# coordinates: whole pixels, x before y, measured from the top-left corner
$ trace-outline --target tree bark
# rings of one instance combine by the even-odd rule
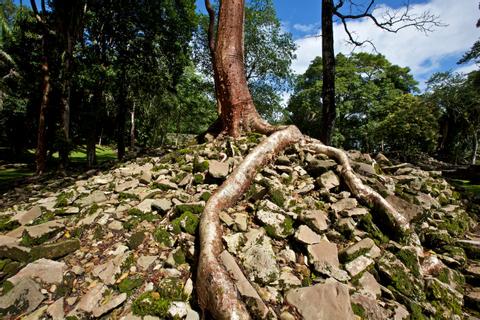
[[[125,154],[125,137],[126,123],[125,125],[126,120],[127,104],[127,89],[125,84],[125,77],[126,73],[123,69],[121,79],[123,79],[121,88],[119,94],[119,98],[118,102],[116,119],[117,123],[117,157],[120,161],[124,158]]]
[[[133,102],[132,110],[130,114],[131,114],[131,119],[130,136],[130,150],[133,151],[134,151],[135,145],[135,102]]]
[[[71,56],[73,53],[73,47],[71,43],[70,34],[67,37],[67,48],[64,52],[63,64],[62,77],[62,84],[60,102],[61,123],[62,127],[62,141],[59,152],[60,157],[62,166],[65,169],[68,165],[69,160],[70,144],[70,104],[71,82],[70,76]]]
[[[474,131],[473,136],[474,141],[474,145],[472,159],[472,165],[475,165],[476,163],[478,148],[478,135],[476,131]]]
[[[218,96],[221,106],[221,111],[220,116],[222,120],[223,128],[224,133],[237,138],[242,132],[247,131],[254,130],[262,133],[269,134],[279,129],[262,120],[255,107],[248,87],[245,73],[244,58],[244,40],[243,35],[244,27],[244,0],[225,0],[221,1],[219,14],[217,36],[214,57],[214,67],[216,71],[217,78]]]
[[[46,166],[47,150],[46,127],[46,116],[49,102],[50,82],[49,68],[48,59],[45,54],[41,67],[42,73],[43,74],[42,81],[42,96],[39,113],[38,130],[37,138],[36,159],[36,175],[42,175],[45,171]],[[44,47],[44,52],[46,49]]]
[[[333,6],[333,0],[322,0],[322,52],[323,74],[322,97],[322,124],[320,140],[326,145],[330,145],[336,116],[335,95],[335,64],[334,45],[333,22],[334,7]]]

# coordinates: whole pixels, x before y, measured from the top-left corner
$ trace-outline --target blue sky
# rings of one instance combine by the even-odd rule
[[[410,67],[421,88],[425,87],[424,83],[434,72],[450,70],[468,72],[478,67],[472,64],[460,66],[455,64],[460,58],[480,37],[480,28],[475,28],[475,24],[480,15],[479,0],[410,0],[411,11],[419,13],[429,11],[438,16],[445,27],[437,28],[434,32],[427,34],[419,32],[412,28],[403,30],[396,34],[392,34],[378,29],[369,20],[357,20],[350,23],[351,28],[359,39],[364,40],[368,39],[374,42],[378,52],[384,54],[390,61],[403,67]],[[321,0],[273,0],[278,16],[286,32],[291,32],[297,45],[297,58],[293,63],[293,68],[296,73],[303,73],[312,59],[321,54],[321,38],[314,36],[321,34],[320,24],[321,18]],[[347,54],[352,52],[353,47],[346,43],[346,35],[339,24],[335,24],[334,28],[335,38],[335,51]],[[400,10],[404,7],[406,0],[379,0],[377,5],[378,15],[386,7]],[[204,12],[204,0],[197,0],[198,10]],[[366,46],[354,50],[372,52],[372,47]],[[357,3],[366,3],[366,0],[358,0]]]

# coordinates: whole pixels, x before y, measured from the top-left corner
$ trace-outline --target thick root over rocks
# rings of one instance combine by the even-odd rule
[[[220,254],[223,250],[222,237],[222,228],[220,224],[219,213],[223,210],[233,205],[248,189],[258,170],[274,159],[278,153],[294,143],[300,143],[315,153],[322,153],[336,160],[338,164],[342,166],[341,175],[346,184],[354,196],[369,205],[384,213],[392,227],[397,229],[399,234],[409,236],[412,244],[417,244],[418,240],[406,219],[388,202],[378,193],[368,186],[364,185],[361,179],[357,177],[351,166],[346,153],[339,149],[325,145],[319,141],[302,135],[300,131],[294,125],[280,128],[259,144],[230,175],[228,178],[210,198],[207,203],[201,217],[199,230],[200,248],[197,277],[197,292],[201,308],[208,311],[215,319],[251,319],[244,303],[240,300],[235,284],[219,259]]]

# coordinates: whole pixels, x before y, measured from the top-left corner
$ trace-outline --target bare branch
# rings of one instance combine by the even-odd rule
[[[334,14],[342,21],[349,37],[351,42],[356,45],[361,42],[355,40],[351,37],[351,33],[347,31],[346,24],[346,20],[352,20],[365,18],[369,19],[378,27],[386,31],[394,33],[406,28],[413,27],[419,31],[426,33],[433,31],[435,27],[442,27],[446,25],[439,21],[439,17],[433,14],[429,11],[426,11],[420,14],[411,13],[411,7],[408,0],[403,9],[399,10],[387,9],[383,13],[379,18],[373,15],[375,0],[371,0],[365,10],[358,14],[343,14],[338,10],[334,10]],[[355,4],[350,0],[351,6],[355,6]]]
[[[349,39],[348,43],[349,42],[355,46],[356,47],[361,47],[367,44],[371,45],[374,51],[377,52],[378,52],[374,44],[371,40],[358,41],[358,39],[354,39],[353,34],[348,28],[348,26],[346,20],[347,19],[341,19],[342,24],[346,33],[347,33]]]

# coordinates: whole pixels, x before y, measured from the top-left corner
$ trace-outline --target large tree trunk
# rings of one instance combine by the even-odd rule
[[[323,74],[322,97],[322,124],[320,140],[324,143],[330,146],[336,116],[335,95],[335,67],[334,44],[333,25],[332,21],[333,13],[333,0],[322,0],[322,52]]]
[[[219,15],[218,27],[215,51],[214,56],[214,67],[216,71],[216,79],[221,111],[220,116],[222,120],[224,133],[234,137],[238,136],[244,131],[254,130],[266,134],[273,132],[278,129],[263,121],[256,110],[249,90],[247,84],[244,63],[244,40],[243,36],[244,26],[244,0],[229,0],[227,1],[221,1]]]
[[[37,140],[36,157],[36,172],[39,176],[44,173],[46,166],[47,151],[46,126],[46,116],[49,100],[50,84],[50,80],[48,60],[46,56],[44,56],[41,68],[43,76],[42,79],[42,96],[39,113],[38,130]],[[46,49],[44,47],[44,52]]]

